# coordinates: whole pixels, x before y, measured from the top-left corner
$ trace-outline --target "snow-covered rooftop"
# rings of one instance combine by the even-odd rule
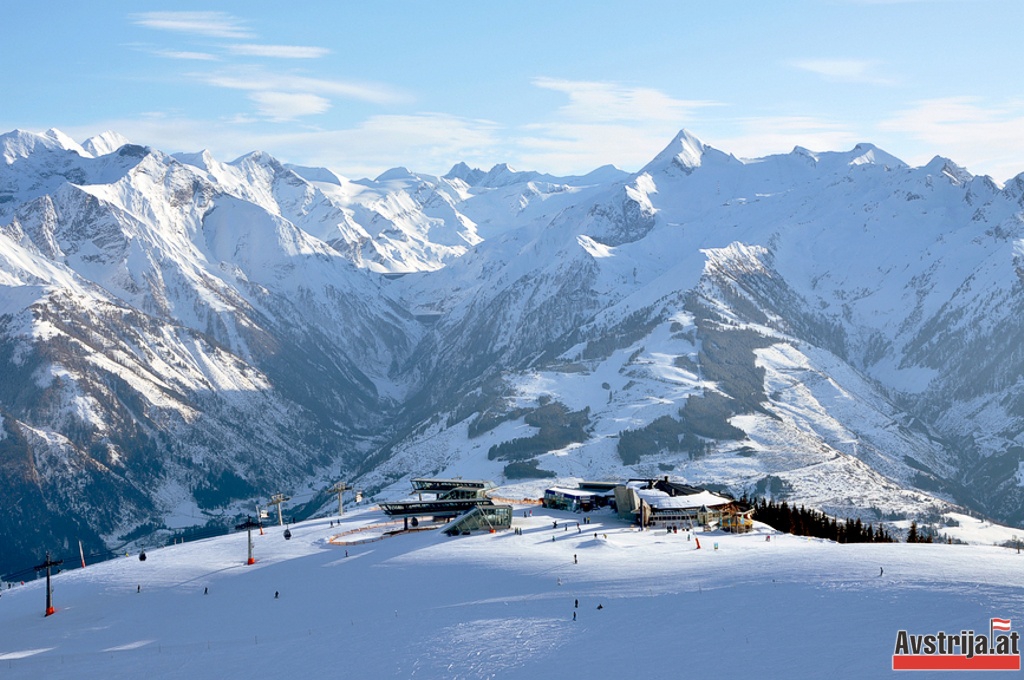
[[[712,507],[728,504],[731,500],[717,495],[706,490],[696,494],[677,496],[671,496],[666,492],[655,489],[637,489],[638,495],[652,507],[658,509],[684,509],[699,508],[703,506]]]

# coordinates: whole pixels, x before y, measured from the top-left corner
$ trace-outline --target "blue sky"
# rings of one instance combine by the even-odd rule
[[[917,166],[940,154],[1001,182],[1024,170],[1023,5],[1019,0],[868,0],[661,2],[560,1],[320,2],[24,2],[4,9],[5,47],[0,58],[5,80],[0,129],[60,129],[79,140],[109,129],[168,152],[208,149],[224,161],[258,148],[293,163],[325,166],[350,177],[371,176],[399,164],[427,173],[442,173],[459,160],[485,168],[497,162],[555,173],[583,173],[606,163],[636,171],[684,127],[711,145],[743,157],[789,152],[795,144],[815,150],[845,149],[869,141]]]

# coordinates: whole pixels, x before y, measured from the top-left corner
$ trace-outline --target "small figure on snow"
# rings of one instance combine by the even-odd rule
[[[204,587],[204,595],[208,595],[208,586],[206,587]]]
[[[573,621],[576,621],[577,619],[577,613],[575,610],[573,613]]]
[[[884,574],[884,570],[881,566],[879,576],[880,577]]]
[[[279,591],[275,591],[274,599],[279,599]]]
[[[578,561],[577,556],[578,555],[574,554],[574,564],[578,564]]]
[[[598,610],[602,610],[603,608],[603,604],[599,604],[597,607]]]
[[[574,608],[577,608],[578,610],[579,603],[578,598],[574,600]]]

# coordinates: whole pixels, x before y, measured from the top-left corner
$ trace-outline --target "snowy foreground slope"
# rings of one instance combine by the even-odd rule
[[[379,537],[380,530],[338,535],[383,519],[377,510],[355,510],[339,526],[326,517],[295,524],[288,542],[277,525],[254,537],[257,564],[247,567],[245,533],[147,551],[145,563],[132,556],[60,574],[54,580],[55,616],[43,618],[44,588],[41,580],[5,591],[0,599],[0,667],[4,678],[136,678],[311,677],[318,675],[376,678],[691,677],[870,678],[888,676],[897,629],[918,633],[986,631],[990,617],[1011,618],[1015,628],[1024,622],[1024,594],[1019,577],[1024,558],[1010,549],[974,545],[876,544],[842,545],[781,535],[761,526],[749,535],[695,534],[701,549],[683,533],[639,532],[607,513],[597,513],[577,531],[579,515],[534,508],[531,518],[518,508],[512,531],[452,538],[427,530],[360,544],[330,544]]]

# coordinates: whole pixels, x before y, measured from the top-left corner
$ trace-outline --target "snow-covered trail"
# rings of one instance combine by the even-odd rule
[[[329,537],[360,524],[379,521],[379,514],[362,510],[348,515],[340,527],[326,518],[294,525],[290,542],[277,526],[254,538],[257,565],[247,566],[244,533],[148,551],[145,563],[133,556],[61,574],[54,579],[55,616],[43,618],[44,588],[41,580],[5,592],[0,600],[0,668],[5,678],[135,678],[212,678],[281,675],[292,678],[324,673],[375,678],[526,678],[550,674],[606,677],[623,672],[640,677],[696,677],[726,674],[787,678],[870,678],[888,675],[897,629],[920,633],[984,629],[993,616],[1024,622],[1023,556],[1003,548],[957,545],[841,545],[789,536],[699,534],[701,549],[683,533],[637,532],[605,513],[576,529],[580,515],[535,509],[531,518],[518,509],[514,525],[524,530],[453,538],[426,531],[347,548],[328,544]]]

